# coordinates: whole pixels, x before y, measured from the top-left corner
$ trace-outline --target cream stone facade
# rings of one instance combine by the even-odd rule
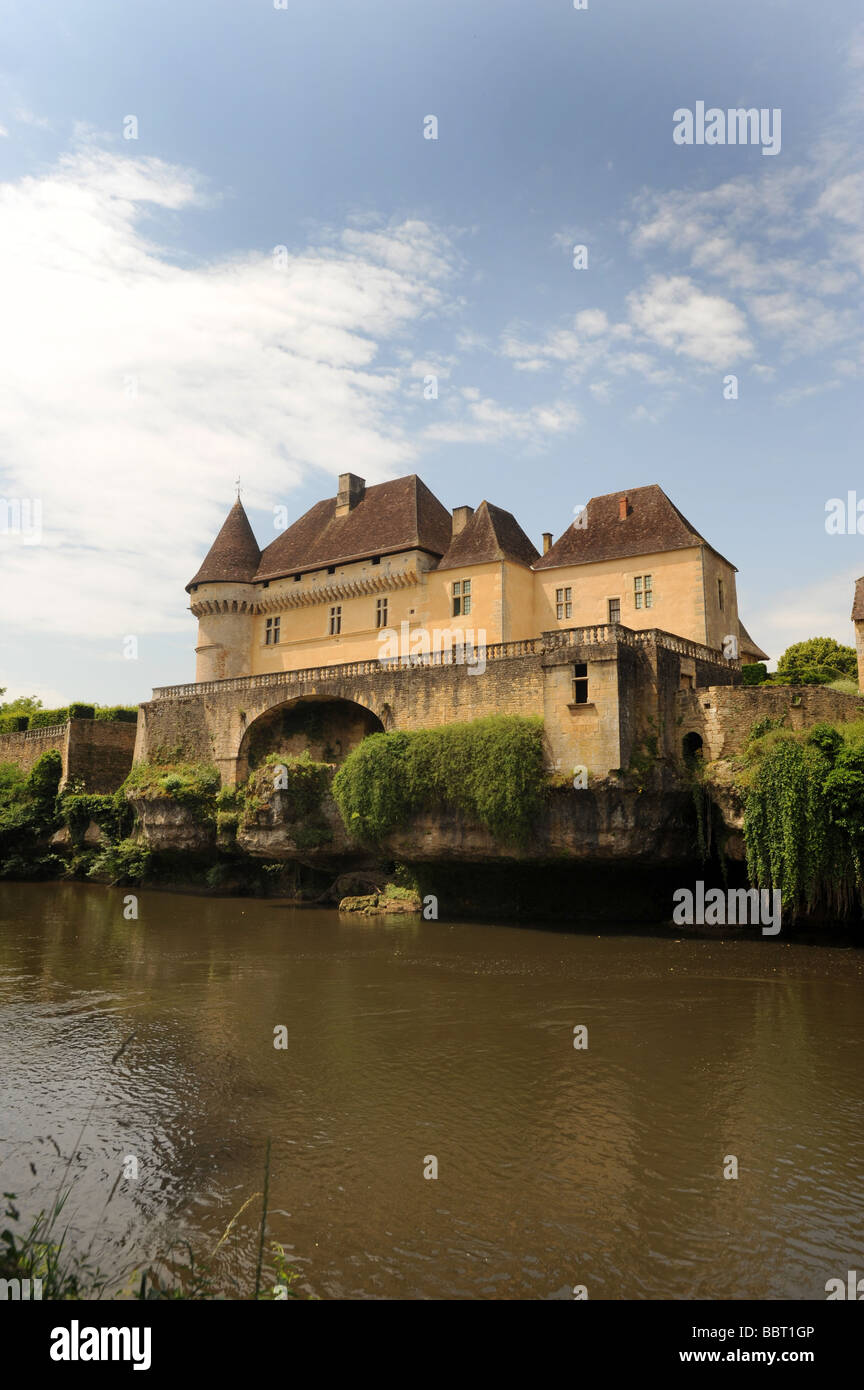
[[[262,552],[258,546],[239,498],[189,588],[191,610],[198,620],[196,681],[200,682],[450,651],[450,647],[479,649],[590,625],[619,623],[631,631],[659,630],[744,661],[765,658],[739,621],[734,565],[712,548],[656,485],[594,498],[554,544],[548,533],[539,552],[510,513],[485,502],[449,513],[416,476],[370,487],[353,474],[342,474],[336,497],[317,504]]]

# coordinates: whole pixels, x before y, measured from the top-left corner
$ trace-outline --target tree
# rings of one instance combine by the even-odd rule
[[[776,675],[782,683],[809,684],[824,684],[839,678],[857,678],[857,656],[853,648],[839,644],[836,640],[826,637],[816,637],[791,645],[778,660]]]
[[[7,714],[30,714],[34,713],[42,708],[42,700],[35,696],[25,697],[21,696],[12,701],[0,705],[0,713]],[[6,693],[6,688],[0,688],[0,696]]]

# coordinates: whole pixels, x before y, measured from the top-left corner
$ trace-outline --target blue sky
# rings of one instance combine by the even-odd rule
[[[850,642],[851,581],[864,570],[864,539],[825,533],[826,501],[864,487],[861,463],[864,39],[860,6],[841,0],[826,9],[798,0],[696,5],[690,0],[593,0],[580,12],[567,0],[457,0],[272,4],[272,0],[149,0],[146,6],[70,0],[34,8],[0,3],[4,42],[0,65],[0,498],[41,503],[41,533],[0,535],[0,686],[56,700],[136,701],[193,673],[195,628],[183,589],[231,504],[237,475],[261,545],[274,538],[274,506],[299,515],[349,469],[372,481],[417,471],[448,507],[487,499],[512,510],[531,536],[562,531],[592,494],[658,481],[708,540],[738,565],[740,610],[753,636],[776,657],[790,641],[824,632]],[[672,112],[697,104],[782,111],[781,152],[766,157],[758,145],[676,145]],[[573,245],[588,246],[588,268],[573,269]],[[424,377],[437,374],[438,399],[424,400]],[[738,399],[723,399],[727,374],[738,376]],[[438,140],[422,138],[427,115],[438,118]],[[127,636],[137,637],[137,660],[123,657]]]

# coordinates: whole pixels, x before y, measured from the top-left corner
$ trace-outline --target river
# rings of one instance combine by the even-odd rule
[[[282,1242],[303,1291],[324,1298],[561,1299],[583,1285],[590,1299],[825,1299],[825,1281],[864,1267],[864,1066],[862,1062],[862,948],[767,939],[683,939],[671,929],[586,931],[359,917],[272,901],[139,891],[139,920],[124,920],[124,890],[89,885],[1,883],[0,893],[0,1182],[28,1216],[49,1205],[71,1154],[68,1238],[126,1288],[134,1268],[182,1238],[207,1256],[248,1197],[262,1189],[265,1143],[272,1138],[269,1238]],[[227,1297],[250,1288],[261,1199],[238,1218],[213,1265]],[[111,1188],[131,1157],[139,1173]],[[576,1027],[587,1028],[587,1047],[573,1047]],[[287,1048],[273,1047],[278,1027],[286,1029]]]

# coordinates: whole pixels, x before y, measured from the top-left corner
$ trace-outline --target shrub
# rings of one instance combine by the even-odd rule
[[[59,803],[60,814],[70,833],[73,843],[78,844],[82,841],[90,822],[94,821],[111,840],[120,840],[130,827],[131,809],[125,799],[120,802],[114,793],[105,795],[73,793],[61,797]]]
[[[349,756],[334,777],[333,793],[346,827],[361,838],[377,842],[425,807],[447,807],[486,826],[498,839],[518,841],[526,839],[543,795],[542,719],[498,715],[428,730],[369,735]]]
[[[0,733],[11,733],[23,731],[28,728],[30,721],[30,715],[4,714],[0,716]]]
[[[742,676],[742,684],[746,686],[751,686],[760,684],[767,680],[767,667],[765,663],[761,662],[749,664],[743,664],[741,668]]]
[[[125,839],[119,843],[108,845],[96,855],[88,872],[88,878],[102,878],[107,877],[112,884],[123,883],[138,884],[145,878],[150,867],[151,855],[147,847],[130,839]]]
[[[221,777],[215,765],[198,763],[179,763],[171,765],[142,762],[134,765],[120,790],[125,794],[147,800],[169,798],[189,808],[197,820],[206,823],[214,823],[216,815],[216,799],[220,789]]]
[[[250,777],[245,789],[246,810],[251,812],[266,804],[275,793],[281,793],[286,799],[292,819],[307,819],[319,812],[330,782],[333,767],[327,763],[314,761],[307,749],[299,756],[274,753],[268,755]]]
[[[855,678],[857,674],[857,657],[854,649],[838,643],[834,638],[816,637],[792,645],[780,657],[777,664],[777,676],[784,681],[797,684],[826,683],[839,677]]]
[[[108,707],[95,706],[95,719],[102,721],[137,723],[138,711],[138,706],[118,706]]]
[[[49,802],[53,806],[62,773],[62,759],[59,751],[51,750],[40,756],[33,766],[27,778],[27,789],[30,796],[47,809]]]
[[[68,722],[69,715],[68,706],[49,710],[41,709],[30,715],[30,728],[48,727]]]
[[[745,799],[744,831],[750,880],[756,887],[781,889],[784,911],[825,909],[848,915],[864,886],[864,723],[833,726],[824,722],[797,733],[774,729],[752,737],[744,752],[744,768],[738,780]]]
[[[68,708],[69,720],[80,719],[89,719],[91,720],[95,718],[95,706],[89,704],[78,702],[72,702]]]

